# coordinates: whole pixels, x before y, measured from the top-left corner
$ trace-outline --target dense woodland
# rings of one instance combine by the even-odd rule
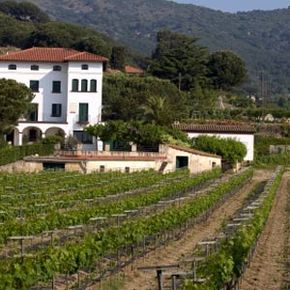
[[[105,1],[99,0],[73,0],[69,1],[63,0],[31,0],[50,14],[52,18],[85,25],[104,33],[119,41],[148,55],[154,50],[156,43],[156,34],[162,29],[167,28],[173,31],[186,34],[200,38],[200,43],[213,51],[223,49],[231,49],[242,57],[246,62],[249,70],[250,80],[245,87],[246,92],[250,93],[257,92],[270,98],[270,92],[281,93],[288,93],[290,72],[289,29],[290,9],[282,9],[271,11],[255,11],[244,13],[231,14],[192,5],[184,5],[164,0],[109,0]]]

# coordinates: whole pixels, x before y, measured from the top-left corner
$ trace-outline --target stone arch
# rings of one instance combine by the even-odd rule
[[[42,132],[40,128],[33,126],[29,126],[31,127],[26,127],[22,132],[22,142],[23,144],[36,142],[42,138]]]
[[[13,128],[11,131],[6,134],[6,141],[13,145],[19,145],[19,132],[18,128]]]

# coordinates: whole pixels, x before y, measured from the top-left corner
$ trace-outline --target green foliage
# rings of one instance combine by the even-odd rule
[[[221,50],[231,50],[240,55],[246,61],[251,79],[245,90],[257,92],[258,85],[257,72],[263,71],[271,80],[274,92],[287,93],[290,73],[290,51],[288,46],[290,15],[290,9],[282,9],[271,11],[255,11],[232,14],[191,5],[180,5],[171,1],[157,0],[119,0],[96,0],[92,1],[82,0],[72,0],[68,3],[64,0],[55,1],[37,0],[37,4],[56,19],[83,25],[88,25],[131,47],[149,55],[155,47],[156,33],[165,27],[175,32],[183,33],[200,38],[200,43],[212,51]]]
[[[47,144],[35,143],[35,144],[19,146],[12,146],[14,147],[9,146],[2,148],[0,148],[0,165],[4,165],[15,162],[15,161],[22,160],[24,157],[37,154],[41,156],[46,156],[52,154],[54,151],[54,145],[52,144]]]
[[[216,106],[217,99],[218,95],[217,91],[211,90],[213,89],[203,88],[199,85],[198,85],[194,87],[196,88],[190,90],[189,97],[190,112],[190,116],[193,116],[194,112],[202,112],[209,111],[215,108]]]
[[[41,140],[40,142],[43,144],[55,144],[62,143],[64,142],[64,138],[63,136],[55,135],[51,135],[53,136],[48,136]]]
[[[73,44],[73,48],[74,48],[80,51],[85,51],[104,56],[109,57],[111,51],[111,47],[110,43],[103,38],[95,35],[88,35],[75,42],[75,44]]]
[[[45,13],[37,6],[29,2],[26,2],[18,3],[14,1],[5,1],[1,3],[0,8],[0,12],[1,12],[16,19],[17,20],[28,22],[38,23],[42,23],[50,21],[49,16]]]
[[[126,51],[124,47],[113,47],[112,50],[111,60],[110,62],[112,69],[115,69],[123,71],[125,67],[126,61]]]
[[[186,116],[187,112],[186,103],[186,97],[183,93],[179,92],[175,85],[167,81],[152,77],[129,76],[124,74],[109,74],[104,76],[103,93],[103,102],[104,106],[103,115],[103,120],[112,119],[121,119],[125,121],[144,119],[144,110],[145,108],[149,109],[153,105],[150,99],[155,96],[155,101],[164,99],[164,106],[162,106],[162,114],[166,119],[171,121],[180,119]],[[166,109],[168,116],[164,116]],[[152,117],[156,113],[152,112],[153,113]]]
[[[216,187],[210,190],[206,196],[202,195],[187,202],[178,207],[169,207],[159,213],[149,216],[143,216],[126,221],[118,227],[113,227],[105,228],[101,231],[88,233],[84,236],[81,243],[79,239],[73,240],[61,246],[51,246],[39,249],[34,255],[34,259],[23,259],[22,261],[15,257],[3,260],[0,266],[0,281],[1,289],[17,289],[33,287],[39,280],[48,282],[56,274],[76,273],[79,269],[88,268],[97,263],[103,257],[109,254],[114,253],[119,249],[142,241],[144,237],[150,237],[158,235],[166,230],[172,230],[177,228],[194,218],[199,217],[212,207],[225,196],[236,189],[252,175],[252,169],[232,177],[227,181],[217,185]],[[165,185],[167,191],[176,193],[189,190],[194,186],[211,179],[218,173],[215,171],[210,171],[194,177],[184,179],[170,188]],[[47,219],[38,219],[42,222],[45,223]],[[81,213],[85,215],[85,209]],[[136,208],[135,204],[132,205]]]
[[[209,73],[208,75],[212,82],[215,88],[224,90],[228,90],[235,86],[239,85],[245,81],[246,75],[246,69],[244,61],[237,55],[230,51],[219,51],[211,54],[208,64]]]
[[[247,152],[246,146],[242,143],[233,139],[228,138],[228,139],[219,138],[217,137],[205,136],[201,136],[193,139],[194,142],[193,147],[199,150],[216,154],[221,156],[224,160],[229,162],[234,163],[238,161],[243,161],[244,157],[246,156]]]
[[[183,90],[188,90],[199,84],[203,85],[207,82],[206,77],[207,69],[206,65],[208,58],[208,51],[204,48],[197,44],[197,39],[180,34],[174,33],[167,30],[159,32],[157,36],[157,48],[153,54],[152,61],[150,68],[151,73],[156,76],[163,79],[167,79],[171,81]]]
[[[144,121],[155,123],[159,125],[163,125],[164,126],[172,123],[175,120],[172,118],[175,115],[170,113],[173,111],[173,108],[170,108],[169,100],[165,97],[153,96],[149,96],[146,101],[146,102],[142,108],[142,112],[141,113],[143,117]]]
[[[270,145],[290,145],[290,138],[282,138],[271,136],[264,136],[258,135],[256,136],[255,137],[255,158],[260,158],[264,156],[268,156],[269,154]]]
[[[221,242],[220,249],[215,253],[207,258],[199,270],[198,274],[207,278],[205,283],[200,285],[194,285],[189,281],[185,284],[184,290],[203,290],[205,289],[210,290],[229,289],[235,279],[240,278],[248,261],[250,252],[254,249],[255,244],[260,235],[263,230],[269,216],[276,193],[280,184],[283,173],[283,169],[276,172],[276,174],[269,186],[267,196],[263,202],[261,207],[254,211],[253,218],[246,223],[246,226],[241,227],[231,236],[229,236]]]
[[[24,85],[17,82],[13,80],[0,79],[0,136],[7,130],[12,126],[16,124],[19,118],[27,112],[29,108],[30,103],[33,97],[31,90]]]
[[[51,21],[44,21],[41,16],[36,13],[35,17],[25,16],[24,18],[31,19],[31,21],[22,21],[15,17],[7,10],[6,4],[1,8],[5,11],[1,12],[0,8],[0,46],[15,46],[21,48],[29,48],[34,46],[65,47],[74,48],[80,50],[85,50],[93,53],[110,57],[112,48],[116,43],[108,37],[91,29],[76,25],[61,22]],[[21,9],[27,6],[34,5],[29,3],[20,3]]]
[[[144,124],[140,122],[126,122],[119,120],[117,121],[109,121],[104,124],[94,125],[88,126],[86,129],[87,132],[92,135],[98,137],[103,141],[115,141],[127,143],[132,142],[136,144],[148,145],[157,144],[161,143],[163,140],[163,136],[165,132],[163,128],[152,124]]]

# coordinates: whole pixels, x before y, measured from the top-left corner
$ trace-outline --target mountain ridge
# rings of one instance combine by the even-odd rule
[[[165,0],[79,0],[33,0],[32,3],[36,4],[55,19],[85,25],[104,33],[117,40],[140,51],[149,56],[156,45],[156,34],[159,30],[167,28],[173,31],[198,37],[201,44],[207,47],[212,51],[219,50],[232,50],[244,58],[248,66],[252,82],[248,88],[249,93],[260,85],[259,77],[262,73],[267,86],[271,87],[276,93],[288,91],[288,80],[290,76],[290,30],[290,9],[279,9],[271,11],[258,11],[231,13],[218,11],[211,9],[190,4],[180,4]]]

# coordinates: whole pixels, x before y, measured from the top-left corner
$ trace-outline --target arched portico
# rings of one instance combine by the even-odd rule
[[[33,126],[25,128],[22,132],[22,144],[31,143],[35,142],[41,139],[42,137],[42,131],[37,127]]]

